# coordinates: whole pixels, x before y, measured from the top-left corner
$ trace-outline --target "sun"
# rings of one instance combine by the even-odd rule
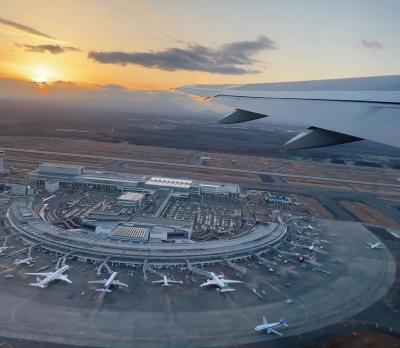
[[[45,84],[51,81],[54,74],[52,71],[45,67],[41,66],[42,67],[35,67],[33,70],[32,78],[31,79],[35,82],[39,84]]]

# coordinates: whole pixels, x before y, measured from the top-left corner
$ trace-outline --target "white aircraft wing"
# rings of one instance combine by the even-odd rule
[[[306,130],[288,141],[285,145],[287,149],[299,149],[319,147],[352,142],[366,139],[393,146],[400,147],[400,138],[399,134],[400,124],[400,75],[384,76],[295,82],[239,85],[231,85],[209,86],[195,85],[178,88],[178,91],[208,99],[212,98],[216,102],[231,107],[233,111],[219,121],[223,124],[231,124],[249,121],[267,117],[288,123],[303,124]]]
[[[272,333],[276,334],[277,335],[282,336],[283,334],[278,331],[277,331],[273,329],[269,329],[269,332]]]
[[[69,276],[64,275],[60,274],[62,275],[59,275],[57,279],[60,280],[67,282],[67,283],[72,284],[72,281],[67,277]]]
[[[115,286],[128,287],[128,285],[124,283],[117,280],[113,280],[111,284]]]
[[[53,272],[49,272],[51,273],[26,273],[24,274],[31,275],[39,276],[43,277],[47,277],[55,273]]]
[[[226,279],[228,280],[224,280],[222,281],[226,284],[234,284],[243,283],[243,282],[238,280],[234,280]]]
[[[153,284],[159,284],[164,283],[164,280],[155,280],[157,281],[152,281]]]
[[[107,281],[107,279],[102,279],[104,280],[100,280],[88,281],[89,284],[105,284]]]
[[[264,315],[262,319],[263,319],[263,324],[268,324],[268,322],[266,318],[265,317]]]

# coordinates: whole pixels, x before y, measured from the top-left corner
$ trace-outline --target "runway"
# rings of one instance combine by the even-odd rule
[[[146,160],[125,158],[121,157],[92,155],[73,153],[60,152],[37,150],[18,148],[11,148],[5,147],[1,149],[5,151],[16,152],[31,153],[53,155],[60,155],[70,157],[78,157],[96,159],[116,161],[120,163],[127,162],[149,164],[172,167],[189,168],[200,168],[210,170],[214,170],[226,172],[242,173],[262,175],[268,175],[274,177],[291,178],[300,179],[315,180],[325,182],[348,184],[357,184],[375,186],[394,188],[400,188],[400,184],[395,184],[379,182],[364,181],[332,178],[325,177],[309,176],[263,171],[248,170],[222,167],[208,166],[204,166],[197,164],[175,163],[171,162]]]

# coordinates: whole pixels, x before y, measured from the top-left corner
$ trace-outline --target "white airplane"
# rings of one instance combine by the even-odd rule
[[[201,284],[200,287],[215,286],[217,287],[217,291],[224,292],[231,292],[236,290],[234,289],[229,287],[229,284],[233,284],[244,283],[242,282],[243,281],[226,279],[224,275],[216,275],[215,273],[211,272],[210,273],[211,279],[207,279],[207,281],[206,282]]]
[[[161,280],[153,281],[151,282],[154,284],[161,284],[161,286],[172,286],[172,283],[183,284],[183,281],[176,281],[169,278],[168,278],[165,274]]]
[[[382,249],[384,248],[383,244],[379,242],[373,243],[367,242],[368,246],[365,248],[376,249]]]
[[[232,124],[260,119],[265,117],[288,123],[302,123],[306,129],[288,141],[284,146],[288,149],[304,149],[348,143],[366,139],[393,146],[400,147],[400,138],[397,133],[400,128],[400,74],[391,76],[381,76],[293,82],[235,85],[194,85],[177,88],[181,92],[206,98],[229,107],[233,110],[219,121],[223,124]]]
[[[13,248],[14,247],[2,246],[4,247],[0,247],[0,254],[1,254],[8,250]]]
[[[128,287],[128,285],[119,281],[115,279],[118,273],[119,272],[113,272],[108,279],[99,280],[91,281],[87,282],[90,284],[103,284],[103,287],[101,288],[96,289],[96,291],[103,292],[111,293],[113,291],[109,288],[112,286],[115,286]]]
[[[28,275],[36,275],[37,277],[37,281],[38,282],[29,284],[31,286],[43,288],[47,287],[50,283],[57,280],[61,280],[70,284],[72,284],[72,280],[69,280],[68,275],[64,275],[63,273],[70,269],[70,266],[66,265],[53,272],[35,273],[25,273]],[[41,277],[45,277],[43,279],[39,278]]]
[[[15,259],[14,264],[15,265],[20,265],[24,264],[29,265],[35,261],[33,257],[28,257],[24,259]]]
[[[284,335],[283,334],[276,330],[282,328],[289,326],[288,325],[288,323],[283,319],[282,319],[278,322],[272,323],[268,323],[264,316],[263,317],[263,324],[261,324],[255,327],[255,331],[260,332],[260,331],[264,331],[269,334],[275,334],[280,336]]]

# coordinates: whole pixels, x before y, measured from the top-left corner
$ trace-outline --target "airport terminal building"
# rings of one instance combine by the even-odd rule
[[[110,190],[114,190],[138,192],[144,192],[156,189],[169,189],[181,195],[197,194],[236,195],[240,195],[240,187],[236,184],[203,182],[177,178],[160,177],[125,173],[114,173],[91,170],[79,165],[48,163],[43,163],[39,165],[38,169],[30,173],[30,184],[40,188],[44,188],[47,192],[52,193],[60,189],[65,187]]]

